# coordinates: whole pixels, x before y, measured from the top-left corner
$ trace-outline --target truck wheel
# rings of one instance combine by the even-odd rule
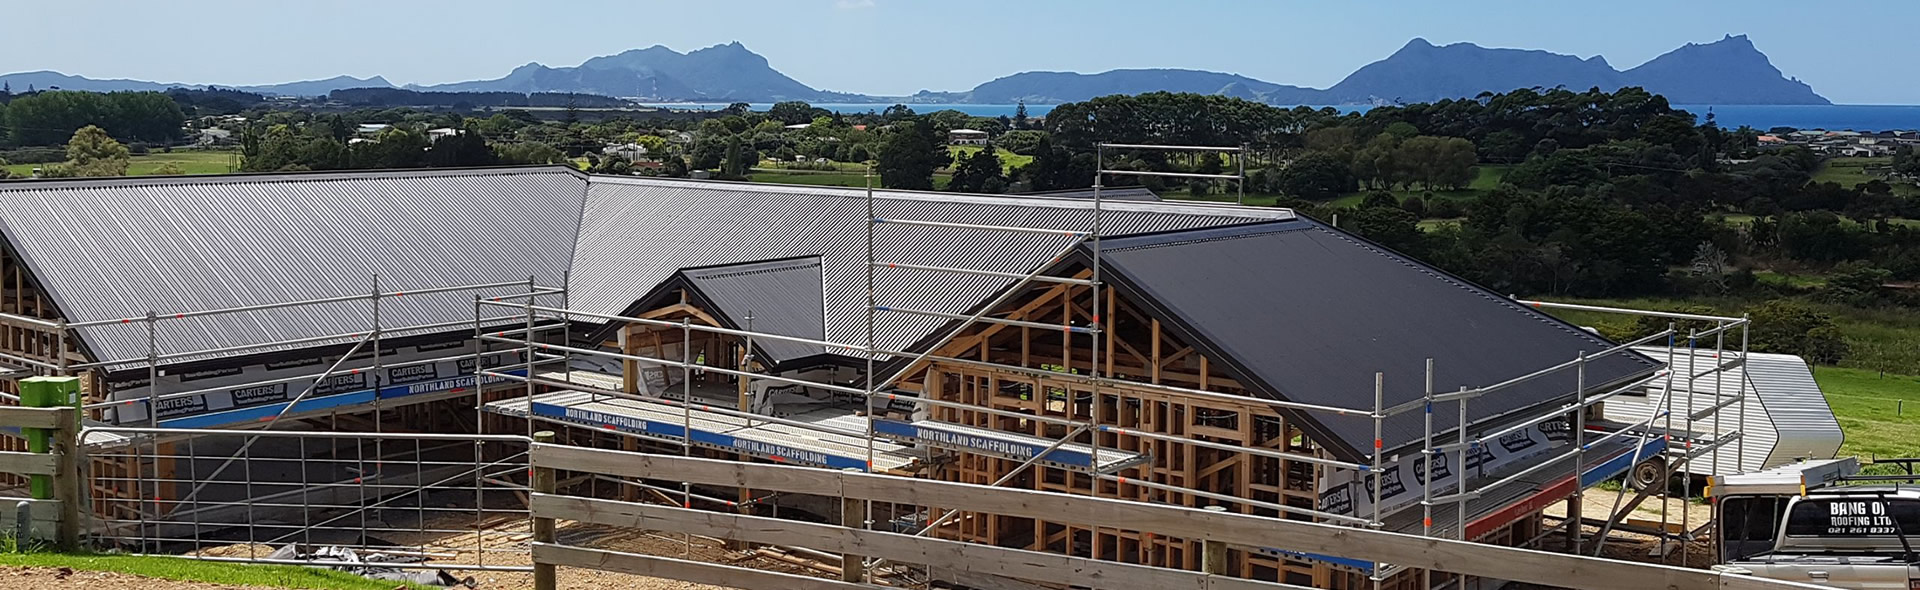
[[[1654,457],[1642,461],[1631,468],[1627,475],[1627,484],[1636,492],[1661,485],[1665,480],[1667,475],[1666,463],[1664,457]]]

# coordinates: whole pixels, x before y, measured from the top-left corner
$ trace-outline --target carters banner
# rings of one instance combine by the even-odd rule
[[[1430,468],[1418,449],[1403,453],[1383,463],[1381,471],[1381,514],[1385,515],[1418,503],[1430,485],[1435,496],[1452,493],[1457,489],[1462,471],[1477,479],[1520,461],[1567,445],[1571,438],[1570,424],[1564,419],[1554,419],[1500,437],[1467,452],[1465,470],[1456,467],[1458,452],[1448,452],[1434,459]],[[1373,474],[1351,469],[1332,469],[1318,481],[1319,511],[1366,517],[1373,516]]]

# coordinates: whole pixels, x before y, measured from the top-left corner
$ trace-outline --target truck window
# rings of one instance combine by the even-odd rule
[[[1829,537],[1891,536],[1899,534],[1920,537],[1920,501],[1896,498],[1835,498],[1801,501],[1793,506],[1786,525],[1786,534],[1790,536]]]
[[[1780,518],[1786,507],[1787,498],[1779,496],[1736,496],[1722,499],[1720,505],[1720,523],[1723,528],[1721,538],[1721,559],[1730,561],[1742,559],[1772,550],[1779,530]]]

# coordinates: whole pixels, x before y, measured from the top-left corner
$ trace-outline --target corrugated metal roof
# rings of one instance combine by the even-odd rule
[[[570,306],[603,313],[618,312],[681,269],[818,254],[825,290],[819,295],[825,338],[850,343],[865,342],[865,192],[856,189],[588,176],[560,167],[346,172],[37,181],[0,184],[0,227],[70,321],[87,321],[371,293],[375,272],[386,291],[527,280],[558,286],[571,270]],[[155,335],[162,355],[357,331],[369,326],[370,304],[357,301],[162,321]],[[882,224],[876,237],[881,261],[1029,272],[1066,245],[1068,237]],[[879,191],[876,205],[882,217],[1078,230],[1090,228],[1093,204],[1082,200]],[[1007,279],[889,268],[877,279],[882,303],[940,311],[961,311],[1011,283]],[[1285,209],[1109,202],[1108,233],[1168,230],[1293,217]],[[392,298],[382,303],[382,325],[392,327],[472,319],[472,292]],[[138,323],[82,328],[80,334],[98,360],[144,358],[148,352],[145,325]],[[932,332],[942,322],[934,317],[881,314],[878,343],[896,347]]]
[[[1099,195],[1103,199],[1134,201],[1162,201],[1161,197],[1149,188],[1142,186],[1118,187],[1102,188]],[[1028,196],[1058,198],[1093,199],[1095,195],[1092,188],[1039,191],[1018,194],[1014,196]]]
[[[1426,359],[1433,358],[1436,391],[1491,385],[1575,359],[1581,351],[1596,352],[1613,345],[1578,328],[1345,233],[1303,218],[1299,220],[1104,240],[1102,259],[1116,288],[1157,315],[1172,321],[1184,340],[1232,366],[1257,392],[1291,401],[1361,409],[1373,407],[1375,372],[1384,372],[1384,398],[1389,407],[1423,398]],[[1574,371],[1562,371],[1469,401],[1469,420],[1477,422],[1574,395]],[[1303,417],[1315,439],[1357,458],[1373,446],[1372,418],[1308,413]],[[1595,388],[1651,373],[1658,364],[1639,354],[1611,355],[1587,364],[1587,386]],[[1407,412],[1385,420],[1383,437],[1388,450],[1418,440],[1424,433],[1422,412]],[[1452,403],[1434,414],[1434,432],[1451,430],[1458,421]]]
[[[584,177],[558,168],[451,171],[408,171],[25,182],[0,185],[0,227],[70,321],[88,321],[371,293],[376,272],[384,290],[418,289],[533,279],[545,285],[559,285],[570,264],[585,187]],[[370,304],[358,301],[161,321],[154,336],[161,354],[268,342],[365,330],[370,324]],[[382,303],[382,326],[397,327],[473,318],[472,291],[391,298]],[[145,325],[137,323],[81,328],[78,333],[100,360],[146,357],[148,349]]]
[[[819,340],[825,337],[822,268],[818,255],[798,258],[745,263],[683,270],[681,274],[715,310],[738,329]],[[776,339],[760,338],[754,342],[760,353],[767,356],[763,363],[770,365],[825,353],[824,347]]]
[[[593,177],[573,266],[570,304],[578,310],[617,314],[681,268],[819,254],[823,269],[826,340],[863,345],[866,337],[866,200],[861,189],[608,177]],[[876,261],[1024,273],[1040,267],[1069,244],[1071,237],[988,230],[880,224],[875,228]],[[1090,229],[1094,204],[1084,200],[889,191],[876,192],[876,217],[1069,230]],[[1013,282],[1004,278],[896,268],[876,270],[876,299],[880,305],[955,313],[964,312]],[[1161,231],[1293,218],[1285,209],[1130,202],[1106,203],[1103,234]],[[940,318],[881,311],[876,317],[876,346],[896,350],[929,334],[947,322]]]

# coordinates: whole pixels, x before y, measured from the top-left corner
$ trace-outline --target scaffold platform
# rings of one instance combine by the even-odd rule
[[[583,391],[560,391],[488,403],[486,410],[497,414],[600,429],[676,444],[688,437],[696,446],[762,458],[778,462],[833,468],[880,472],[903,471],[919,460],[912,448],[893,443],[873,441],[873,465],[867,465],[868,440],[861,436],[822,431],[695,408],[682,408],[668,404],[615,397]],[[860,416],[818,417],[821,427],[839,430],[864,429]],[[810,414],[788,419],[807,422]],[[690,421],[690,438],[684,434]]]
[[[1147,463],[1150,456],[1113,449],[1094,449],[1088,445],[1070,442],[1053,447],[1057,440],[973,427],[946,422],[923,420],[907,421],[883,418],[873,421],[873,430],[877,435],[894,440],[931,446],[936,448],[977,453],[1025,462],[1040,454],[1035,464],[1084,472],[1094,467],[1096,455],[1099,473],[1109,474]]]

